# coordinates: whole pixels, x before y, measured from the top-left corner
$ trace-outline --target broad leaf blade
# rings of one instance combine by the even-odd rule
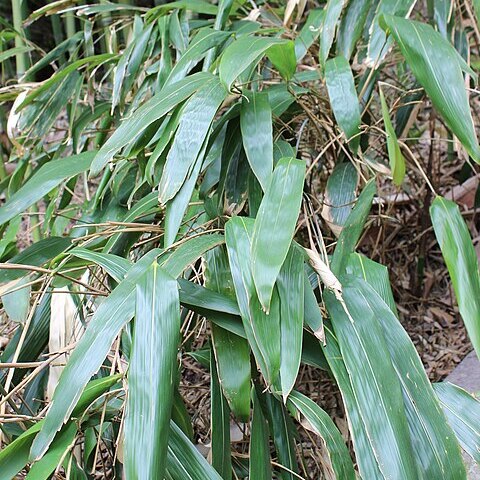
[[[412,71],[429,96],[433,104],[445,121],[447,125],[458,138],[472,158],[478,163],[480,162],[480,149],[474,127],[462,71],[469,68],[453,46],[429,25],[396,17],[384,15],[381,21],[382,28],[389,30],[394,37]]]
[[[253,92],[249,93],[245,92],[243,94],[240,118],[240,122],[243,144],[248,161],[252,170],[262,187],[264,192],[267,188],[273,169],[273,142],[272,113],[268,95],[266,92]]]
[[[280,316],[278,295],[275,291],[272,299],[272,303],[269,316],[263,311],[258,299],[253,281],[250,252],[253,229],[253,219],[242,217],[235,217],[228,221],[225,227],[225,234],[230,266],[234,283],[236,296],[246,335],[257,362],[268,384],[273,384],[277,379],[280,366]]]
[[[382,328],[367,302],[355,287],[343,284],[342,301],[338,300],[332,292],[326,292],[324,296],[327,308],[330,313],[344,361],[350,378],[353,391],[358,400],[358,405],[382,472],[386,478],[416,478],[416,468],[400,386],[386,344]]]
[[[340,128],[344,133],[347,140],[350,141],[352,150],[356,152],[358,148],[360,139],[360,108],[352,72],[348,61],[343,57],[336,57],[327,61],[325,65],[325,78],[331,105],[336,120]]]
[[[177,282],[160,268],[155,260],[137,283],[136,292],[134,337],[128,375],[128,391],[125,424],[125,466],[127,478],[162,478],[165,470],[169,428],[174,388],[173,378],[176,370],[176,359],[180,334],[180,309]]]
[[[401,152],[398,142],[395,130],[390,119],[389,111],[382,89],[380,89],[380,95],[383,119],[387,137],[387,145],[391,171],[392,173],[393,181],[395,185],[400,186],[402,183],[405,176],[405,160]]]
[[[433,385],[435,391],[446,416],[462,448],[478,463],[480,463],[480,402],[473,396],[463,389],[447,382],[448,383],[437,383]]]
[[[140,107],[132,116],[125,120],[101,148],[94,159],[91,168],[91,175],[97,175],[114,156],[117,152],[131,142],[152,123],[159,119],[171,110],[177,105],[189,97],[206,82],[212,78],[212,75],[206,72],[199,72],[166,87]]]
[[[268,426],[261,407],[255,388],[253,386],[252,390],[253,412],[249,452],[249,479],[272,480],[272,475],[269,448],[269,437]]]
[[[297,410],[304,416],[313,430],[320,435],[325,443],[329,458],[337,479],[354,480],[356,477],[351,458],[349,452],[341,435],[333,421],[326,412],[310,399],[297,391],[293,391],[290,396],[288,402],[289,406],[293,406]]]
[[[201,150],[204,141],[207,135],[214,117],[218,109],[226,96],[226,92],[218,77],[214,77],[203,86],[188,100],[180,118],[180,123],[172,146],[168,154],[159,186],[159,197],[160,203],[164,204],[175,196],[183,184],[185,179]]]
[[[23,213],[32,205],[41,199],[62,182],[70,178],[88,170],[96,152],[86,152],[66,158],[51,161],[42,166],[38,170],[0,209],[0,225],[4,224],[19,214]]]
[[[432,224],[450,275],[462,318],[478,357],[480,357],[480,278],[478,261],[468,228],[462,216],[458,207],[454,202],[438,196],[433,202],[430,209]]]
[[[393,366],[401,384],[415,458],[426,478],[447,478],[452,479],[465,478],[465,471],[458,447],[451,429],[448,425],[425,372],[421,361],[412,342],[396,317],[389,307],[379,296],[375,290],[382,290],[385,283],[388,279],[388,274],[382,266],[372,261],[363,262],[363,276],[369,281],[376,281],[380,280],[380,284],[375,288],[361,280],[351,280],[351,285],[355,286],[357,294],[362,297],[383,327],[385,339],[392,359]],[[381,273],[387,275],[387,279],[381,280]]]
[[[281,352],[280,373],[281,384],[284,401],[286,400],[296,381],[300,365],[302,350],[302,340],[304,313],[304,263],[303,256],[300,250],[292,244],[278,277],[277,284],[280,301]]]
[[[271,298],[275,282],[290,247],[300,209],[302,196],[305,171],[305,162],[291,158],[283,158],[277,164],[266,192],[259,209],[255,223],[252,241],[252,272],[259,299],[265,311],[269,311]]]

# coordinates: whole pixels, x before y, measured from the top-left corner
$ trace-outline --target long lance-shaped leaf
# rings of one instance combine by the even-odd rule
[[[251,376],[250,351],[247,340],[217,325],[212,325],[212,338],[219,379],[223,391],[232,411],[242,421],[248,421],[250,413],[250,380]],[[220,246],[206,254],[205,283],[206,287],[230,297],[235,297],[233,281],[229,268],[227,255],[225,250]]]
[[[327,61],[325,65],[325,78],[330,101],[335,118],[340,128],[344,133],[347,141],[351,141],[351,147],[354,152],[358,149],[360,138],[359,134],[360,130],[360,108],[352,72],[348,61],[343,57],[337,57]]]
[[[232,467],[230,447],[230,413],[227,401],[222,392],[218,376],[214,355],[211,354],[210,362],[211,382],[211,445],[212,465],[224,480],[230,480],[232,476]]]
[[[396,375],[385,340],[382,328],[368,304],[356,288],[343,284],[342,300],[337,299],[333,293],[327,291],[324,295],[326,305],[331,317],[345,364],[350,378],[353,391],[358,400],[358,404],[368,436],[371,440],[380,469],[386,478],[417,478],[417,473],[402,396],[400,383]]]
[[[356,195],[356,190],[358,182],[358,174],[356,168],[349,162],[344,162],[336,165],[333,171],[328,178],[325,193],[324,204],[321,213],[322,216],[330,228],[338,238],[344,226],[353,207]]]
[[[66,180],[88,170],[95,155],[95,152],[87,152],[78,155],[51,161],[42,166],[38,170],[0,209],[0,225],[4,224],[16,216],[26,211],[31,205],[40,200],[52,190]]]
[[[176,424],[171,421],[168,445],[167,472],[170,478],[174,480],[222,480],[220,476],[198,451],[195,447]]]
[[[0,478],[3,480],[11,480],[28,464],[30,447],[35,437],[43,426],[44,420],[40,420],[7,446],[0,451]],[[120,380],[121,375],[112,375],[114,376],[105,377],[93,380],[86,386],[75,409],[72,413],[72,417],[82,416],[85,409],[89,407],[92,402]]]
[[[304,313],[304,262],[302,253],[296,246],[292,244],[283,265],[278,278],[277,285],[280,301],[281,358],[280,367],[280,377],[283,397],[285,402],[296,381],[300,365],[302,350],[302,340]]]
[[[294,158],[284,158],[279,160],[263,198],[256,218],[252,241],[252,272],[256,290],[262,306],[268,313],[274,285],[291,244],[300,209],[302,196],[305,171],[305,162]]]
[[[367,184],[362,191],[355,206],[352,210],[347,219],[343,229],[338,239],[337,245],[334,252],[331,267],[332,272],[336,275],[340,275],[343,271],[349,255],[353,252],[360,237],[366,220],[370,211],[373,199],[376,189],[375,180],[371,179]]]
[[[312,429],[323,439],[334,472],[337,479],[354,480],[356,477],[351,458],[349,452],[341,435],[333,421],[325,411],[309,398],[294,390],[289,397],[288,406],[292,406],[302,414],[308,422],[309,426],[307,428]]]
[[[261,306],[256,293],[251,270],[251,259],[250,252],[254,220],[243,217],[235,217],[228,221],[225,227],[225,236],[230,265],[235,288],[236,296],[247,338],[256,360],[268,384],[272,384],[277,380],[280,364],[280,323],[279,300],[276,291],[273,297],[270,314],[266,315]]]
[[[128,144],[155,121],[159,119],[171,110],[177,105],[189,97],[197,90],[213,77],[211,74],[206,72],[199,72],[166,87],[140,107],[132,116],[124,120],[120,126],[101,148],[94,159],[91,168],[91,175],[95,175],[99,173],[118,151]]]
[[[405,160],[401,152],[393,125],[390,119],[389,110],[382,89],[380,89],[380,94],[382,113],[387,139],[387,146],[391,170],[394,184],[400,186],[402,183],[405,176]]]
[[[115,108],[122,100],[131,87],[137,76],[138,70],[152,35],[154,24],[150,24],[145,27],[127,47],[123,53],[115,69],[112,96],[112,104],[111,109],[113,113]]]
[[[272,394],[267,392],[265,393],[268,416],[268,420],[279,463],[286,468],[279,475],[284,480],[293,480],[296,478],[295,474],[298,470],[295,448],[295,444],[294,439],[298,434],[292,419],[283,403]]]
[[[366,426],[369,422],[369,418],[363,418],[359,400],[355,394],[337,340],[331,331],[325,327],[326,337],[326,341],[323,350],[328,363],[340,389],[346,411],[349,428],[351,433],[359,470],[361,478],[368,479],[382,480],[390,477],[383,475],[380,469],[378,459],[372,439],[369,435]]]
[[[429,25],[396,17],[384,15],[380,21],[381,26],[392,34],[399,46],[408,64],[418,81],[424,88],[435,107],[441,115],[450,129],[458,138],[471,156],[476,162],[480,164],[480,149],[475,131],[464,81],[462,70],[474,75],[474,74],[453,46]]]
[[[173,198],[180,189],[187,175],[199,154],[216,112],[225,98],[227,92],[216,76],[203,86],[188,100],[182,113],[173,144],[168,154],[159,186],[159,199],[162,204]]]
[[[137,283],[136,294],[134,336],[128,374],[128,389],[125,424],[125,466],[127,479],[148,478],[163,478],[167,452],[167,443],[174,388],[173,378],[176,368],[176,359],[180,334],[180,310],[177,281],[159,267],[155,260]]]
[[[179,60],[175,65],[166,80],[165,85],[176,82],[185,77],[189,70],[199,62],[207,53],[211,49],[217,46],[227,38],[230,34],[229,32],[225,32],[208,28],[202,28],[192,40],[187,50],[182,55]]]
[[[65,237],[57,237],[53,236],[41,240],[33,244],[10,259],[7,263],[19,265],[32,266],[42,266],[70,247],[72,242],[71,238]],[[12,281],[22,277],[29,272],[20,268],[11,269],[3,267],[0,271],[0,284]]]
[[[328,58],[329,53],[334,40],[338,21],[345,3],[345,0],[328,0],[325,9],[325,13],[320,35],[320,47],[319,56],[320,64],[323,69]]]
[[[355,46],[361,35],[364,28],[366,19],[371,6],[372,0],[351,0],[348,4],[346,11],[342,17],[337,36],[337,46],[336,51],[337,55],[341,55],[349,61],[354,51]]]
[[[355,289],[356,294],[364,300],[383,327],[386,343],[392,358],[392,363],[401,384],[406,412],[412,441],[414,455],[424,478],[435,478],[456,479],[465,478],[465,470],[459,450],[458,445],[442,411],[413,344],[393,312],[377,293],[377,288],[381,291],[388,279],[388,274],[384,267],[370,260],[362,262],[363,276],[368,282],[380,282],[376,288],[370,285],[361,279],[352,279],[348,281]],[[381,280],[382,272],[387,278]]]
[[[434,389],[450,425],[463,449],[479,464],[480,462],[480,401],[463,389],[453,384],[448,383],[437,383],[433,385]]]
[[[32,465],[25,479],[28,480],[46,480],[50,478],[57,467],[61,464],[62,460],[73,444],[77,433],[77,426],[75,422],[70,422],[58,433],[48,451],[42,459]]]
[[[118,282],[122,281],[132,264],[128,259],[112,254],[93,251],[82,247],[75,247],[68,253],[82,259],[89,261],[101,266],[114,280]]]
[[[276,38],[244,36],[236,40],[226,48],[220,60],[219,71],[220,80],[224,83],[229,91],[233,83],[243,72],[259,62],[264,54],[270,55],[270,59],[274,65],[279,71],[284,78],[289,79],[294,74],[296,63],[294,45],[292,41]]]
[[[354,253],[349,256],[347,265],[346,266],[346,272],[351,275],[364,279],[377,293],[395,315],[398,319],[398,313],[393,295],[392,289],[390,283],[388,271],[387,267],[376,262],[368,258],[361,254]]]
[[[389,50],[391,43],[391,39],[387,37],[381,26],[381,17],[383,14],[388,15],[394,15],[398,17],[408,17],[416,2],[416,0],[380,0],[377,7],[374,19],[370,28],[370,38],[369,42],[366,62],[371,67],[376,66],[376,68]]]
[[[267,188],[273,169],[273,141],[272,118],[272,112],[267,92],[256,92],[254,91],[250,93],[243,92],[243,96],[240,117],[240,122],[243,144],[247,158],[252,170],[262,187],[264,192]]]
[[[317,38],[318,38],[325,13],[323,9],[311,9],[306,20],[306,21],[297,37],[295,39],[295,53],[297,61],[300,61],[306,54],[308,50]]]
[[[100,306],[93,316],[85,333],[73,352],[61,376],[43,427],[32,446],[31,455],[35,460],[44,454],[54,437],[77,403],[80,393],[90,378],[101,366],[115,338],[127,322],[134,316],[135,306],[135,285],[151,264],[155,258],[161,255],[161,250],[155,249],[149,252],[130,269],[125,279],[116,287],[108,298]],[[206,251],[223,242],[223,237],[216,235],[204,235],[199,237],[194,237],[180,246],[173,252],[169,252],[160,258],[160,266],[174,278],[178,277],[187,266],[193,263]]]
[[[264,416],[259,399],[254,387],[252,387],[253,417],[252,417],[250,442],[249,451],[249,478],[260,480],[272,480],[272,475],[269,448],[269,435],[267,422]]]
[[[458,207],[454,202],[438,196],[433,202],[430,211],[433,227],[450,275],[462,318],[478,357],[480,358],[480,281],[479,266],[468,228],[462,216]]]

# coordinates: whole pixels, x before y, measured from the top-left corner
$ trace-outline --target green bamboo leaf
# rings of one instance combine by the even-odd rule
[[[334,40],[338,22],[343,8],[345,4],[345,0],[328,0],[325,8],[325,12],[320,34],[320,40],[319,59],[321,67],[324,68],[332,45]]]
[[[433,3],[435,24],[437,25],[438,30],[444,38],[448,38],[448,27],[452,16],[453,10],[453,3],[448,0],[435,0]],[[475,9],[475,1],[474,4]]]
[[[267,92],[248,92],[244,91],[240,116],[240,124],[244,149],[249,163],[252,170],[262,187],[264,192],[267,188],[273,169],[273,139],[272,112]]]
[[[84,36],[82,31],[77,31],[73,36],[68,38],[59,44],[51,50],[37,62],[32,65],[25,73],[24,78],[34,78],[34,74],[40,70],[46,67],[53,62],[58,59],[62,57],[66,52],[75,48],[79,42],[83,40]]]
[[[393,35],[414,75],[426,91],[435,107],[443,118],[446,124],[458,138],[472,158],[478,163],[480,162],[480,151],[473,123],[462,71],[463,69],[474,75],[465,62],[452,45],[430,26],[425,24],[396,17],[384,15],[381,21],[382,28],[389,31]]]
[[[326,341],[323,350],[329,366],[338,384],[346,410],[348,420],[359,470],[361,477],[367,479],[383,480],[389,478],[381,473],[374,445],[371,438],[368,433],[366,427],[369,423],[362,416],[362,411],[357,397],[354,392],[351,381],[336,338],[327,326],[325,329],[326,335]]]
[[[382,15],[394,15],[398,17],[408,17],[412,9],[415,4],[416,0],[380,0],[376,9],[374,18],[371,26],[370,27],[370,36],[367,55],[367,64],[372,67],[378,67],[391,45],[391,39],[387,37],[385,33],[382,29]]]
[[[4,61],[13,56],[31,51],[34,48],[27,46],[20,46],[12,48],[6,50],[2,52],[0,52],[0,63],[4,62]]]
[[[338,30],[336,54],[342,56],[348,60],[350,60],[355,48],[357,42],[361,36],[363,31],[369,10],[371,6],[372,0],[351,0],[348,4],[345,13],[342,17],[340,25]]]
[[[454,202],[438,196],[433,202],[430,208],[430,213],[435,234],[448,269],[458,303],[460,313],[467,329],[468,334],[478,356],[480,357],[480,278],[478,261],[468,228],[462,216],[458,207]]]
[[[387,145],[391,171],[392,173],[393,181],[395,185],[400,186],[402,183],[405,176],[405,160],[400,149],[395,131],[389,116],[389,110],[382,90],[380,87],[380,95],[383,119],[387,137]]]
[[[83,387],[94,373],[99,369],[109,350],[115,338],[119,333],[124,325],[135,315],[135,294],[136,284],[152,263],[155,258],[160,256],[159,263],[163,270],[176,279],[186,267],[193,263],[208,250],[223,242],[223,237],[219,235],[201,235],[193,238],[179,246],[175,251],[162,254],[161,250],[157,249],[151,250],[132,266],[125,278],[112,292],[108,298],[101,304],[90,321],[88,328],[72,353],[56,388],[51,407],[46,416],[44,426],[32,445],[31,456],[35,459],[40,458],[47,450],[56,433],[75,406]]]
[[[351,148],[355,153],[358,148],[360,140],[360,108],[352,72],[348,61],[343,57],[337,57],[327,61],[325,65],[325,76],[328,93],[335,118],[340,128],[344,133],[347,141],[351,141]]]
[[[232,476],[232,467],[230,447],[230,413],[227,401],[222,392],[217,371],[214,355],[211,355],[210,361],[211,383],[211,443],[212,465],[224,480],[231,480]]]
[[[16,192],[7,201],[0,209],[0,225],[4,224],[19,214],[24,212],[32,205],[41,199],[64,181],[79,174],[88,170],[95,155],[95,152],[86,152],[66,158],[51,161],[40,167],[36,173]]]
[[[87,57],[80,59],[68,64],[69,65],[58,71],[29,94],[21,104],[18,109],[22,109],[33,102],[38,97],[45,92],[51,87],[65,79],[66,77],[87,65],[91,68],[103,64],[111,62],[117,59],[118,55],[110,53],[103,53],[101,54]]]
[[[136,291],[134,336],[128,374],[128,391],[125,422],[125,466],[127,478],[162,478],[164,474],[167,454],[168,436],[174,388],[173,378],[176,367],[176,360],[180,334],[180,309],[177,282],[154,262],[138,281]]]
[[[346,266],[346,273],[363,279],[373,288],[398,319],[398,314],[391,286],[387,267],[376,262],[368,258],[361,254],[354,253],[349,256],[347,265]]]
[[[304,313],[304,261],[302,253],[293,243],[290,248],[277,280],[277,286],[280,299],[281,354],[280,369],[280,375],[282,395],[285,402],[296,381],[301,361],[302,347],[302,340]]]
[[[310,399],[296,391],[292,391],[289,397],[288,402],[289,407],[293,406],[295,410],[299,411],[309,423],[309,428],[313,429],[322,439],[325,443],[328,456],[337,479],[354,480],[356,477],[355,472],[349,452],[341,435],[333,421],[326,412]]]
[[[324,17],[325,11],[322,9],[312,9],[308,14],[308,16],[300,32],[295,39],[295,53],[297,61],[300,61],[306,54],[308,50],[318,37],[319,36]]]
[[[376,190],[375,180],[371,179],[366,185],[359,196],[356,204],[349,215],[343,229],[340,234],[334,253],[331,265],[332,272],[337,276],[343,272],[348,257],[354,250],[363,230],[364,225],[369,213]]]
[[[311,329],[314,335],[320,340],[324,340],[324,333],[323,318],[313,289],[306,272],[304,272],[304,312],[305,322]]]
[[[321,214],[334,234],[338,237],[343,229],[352,210],[355,200],[358,181],[358,174],[356,168],[349,162],[344,162],[336,165],[332,173],[328,178],[325,192],[324,203]]]
[[[63,252],[71,246],[72,239],[65,237],[57,237],[53,236],[41,240],[33,244],[10,259],[7,263],[29,266],[42,266]],[[0,271],[0,284],[12,281],[22,277],[28,273],[27,270],[2,268]]]
[[[386,344],[382,328],[367,302],[357,289],[344,283],[341,302],[329,291],[324,292],[324,299],[332,321],[354,394],[358,400],[358,407],[381,471],[386,478],[417,478],[417,474],[399,379],[396,374]]]
[[[91,168],[91,175],[97,175],[114,156],[120,150],[131,142],[154,122],[166,114],[181,102],[189,97],[204,84],[212,78],[212,74],[205,72],[199,72],[177,82],[167,86],[137,109],[133,115],[124,120],[111,137],[105,143],[94,158]]]
[[[77,432],[77,426],[75,422],[70,422],[61,430],[55,438],[46,454],[39,461],[34,463],[26,476],[26,480],[45,480],[49,479],[55,470],[61,463],[66,453],[73,445]]]
[[[359,279],[349,279],[348,288],[353,287],[355,294],[363,300],[383,328],[385,340],[391,356],[393,366],[400,381],[415,459],[426,478],[435,478],[456,479],[466,478],[465,469],[452,431],[447,422],[429,381],[415,347],[390,308],[377,293],[388,281],[388,274],[385,268],[373,261],[362,262],[363,270],[361,278],[365,278],[369,282],[380,282],[376,288]],[[387,277],[382,279],[382,275]]]
[[[297,477],[293,474],[298,472],[294,438],[298,433],[288,412],[284,404],[272,394],[265,392],[266,404],[268,415],[268,420],[279,463],[286,468],[280,471],[279,475],[282,480],[295,480]]]
[[[173,144],[168,154],[159,186],[159,197],[160,203],[164,204],[175,196],[180,189],[200,152],[216,112],[225,98],[227,92],[216,76],[197,90],[187,102],[181,116],[180,121]]]
[[[242,36],[230,44],[225,50],[221,58],[219,68],[219,73],[220,79],[229,91],[234,81],[245,71],[258,63],[264,55],[269,53],[269,49],[273,46],[279,47],[273,50],[273,58],[270,59],[274,65],[280,72],[284,78],[289,79],[293,74],[296,66],[296,62],[293,42],[281,39],[268,37],[264,37]]]
[[[462,448],[478,463],[480,463],[480,401],[463,389],[453,384],[447,382],[433,384],[434,390],[439,399],[440,403],[449,422]]]
[[[266,191],[258,212],[253,233],[251,253],[252,259],[252,272],[256,290],[261,304],[265,311],[269,311],[271,298],[275,282],[290,247],[301,205],[305,170],[305,162],[294,158],[283,158],[278,162]]]
[[[222,480],[220,476],[198,451],[195,447],[176,424],[171,421],[168,446],[167,469],[167,473],[172,480]]]
[[[268,386],[277,381],[280,364],[280,308],[278,294],[274,290],[269,316],[264,312],[257,297],[251,269],[251,258],[250,254],[254,225],[253,219],[242,217],[234,217],[225,224],[225,236],[231,271],[234,283],[236,296],[246,335],[258,365],[265,378]]]
[[[219,46],[231,33],[212,29],[210,28],[202,28],[198,32],[192,40],[189,46],[181,56],[173,68],[166,80],[165,85],[167,85],[178,81],[185,77],[188,72],[213,48]]]
[[[0,451],[0,478],[3,480],[10,480],[18,474],[28,463],[30,447],[35,437],[44,424],[44,420],[40,420],[27,430],[11,443]],[[93,380],[86,386],[72,415],[74,417],[79,415],[83,415],[85,409],[96,399],[120,380],[121,375],[112,375],[114,376],[105,377]],[[71,423],[63,428],[69,428],[69,425],[74,425],[76,430],[76,423]]]
[[[250,353],[248,342],[243,338],[216,325],[212,325],[212,338],[220,385],[233,413],[242,421],[248,421],[250,413],[250,380],[251,376]],[[233,281],[229,268],[227,255],[224,249],[220,246],[208,252],[205,257],[205,283],[206,287],[231,298],[235,296]]]
[[[249,451],[249,478],[259,480],[272,480],[272,475],[269,447],[269,435],[267,422],[265,418],[254,386],[252,390],[253,413],[251,425],[251,433]]]
[[[122,99],[128,91],[131,86],[132,82],[136,79],[139,67],[151,37],[154,23],[145,27],[138,37],[134,39],[127,47],[120,58],[114,71],[114,75],[112,95],[112,112],[118,104],[119,105]]]
[[[279,72],[285,81],[291,80],[295,73],[296,67],[295,45],[293,41],[285,41],[287,42],[272,45],[266,52],[269,59]]]
[[[93,251],[82,247],[75,247],[68,252],[70,254],[98,265],[106,271],[114,280],[118,282],[122,281],[132,264],[129,260],[116,255]]]
[[[192,196],[194,193],[195,187],[204,159],[204,153],[202,150],[196,160],[191,171],[183,184],[173,199],[167,202],[165,213],[165,221],[164,244],[165,248],[171,246],[175,241],[179,232],[190,202],[193,201]]]
[[[12,287],[16,290],[1,295],[1,300],[3,304],[3,307],[10,320],[16,322],[24,322],[27,318],[30,305],[30,301],[31,287],[28,285],[22,288],[19,288],[26,283],[27,283],[28,277],[20,278]]]

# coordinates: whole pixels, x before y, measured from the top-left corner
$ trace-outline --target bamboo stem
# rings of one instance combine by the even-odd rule
[[[22,22],[23,22],[22,7],[23,0],[12,0],[12,5],[13,25],[16,32],[15,39],[15,47],[21,47],[25,46],[24,38],[24,34]],[[27,60],[25,52],[19,52],[15,55],[16,59],[16,73],[18,78],[22,76],[27,69]]]

